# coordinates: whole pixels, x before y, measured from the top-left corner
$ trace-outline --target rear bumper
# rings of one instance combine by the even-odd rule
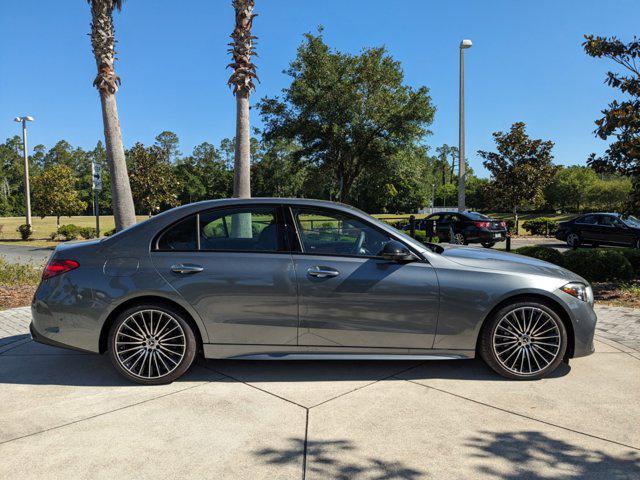
[[[467,235],[465,237],[468,242],[478,242],[485,243],[494,242],[496,243],[505,241],[507,232],[505,230],[501,231],[479,230],[475,230],[477,231],[472,231]]]
[[[40,333],[35,327],[33,322],[30,322],[29,328],[32,339],[36,342],[47,345],[56,347],[61,348],[69,349],[84,352],[95,353],[93,351],[81,348],[68,345],[51,339]]]

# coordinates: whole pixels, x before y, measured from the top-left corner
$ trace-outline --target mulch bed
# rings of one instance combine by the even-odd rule
[[[31,301],[36,289],[36,286],[0,286],[0,309],[6,309],[31,305]]]
[[[640,308],[640,297],[637,293],[631,292],[626,289],[620,289],[620,286],[618,282],[593,283],[594,296],[597,303],[633,308]],[[640,286],[640,279],[629,283],[632,285]]]

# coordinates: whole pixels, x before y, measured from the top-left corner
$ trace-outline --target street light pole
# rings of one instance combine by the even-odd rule
[[[30,191],[29,172],[28,154],[26,121],[34,121],[33,117],[29,116],[24,116],[22,117],[17,117],[13,120],[22,124],[23,147],[24,165],[24,190],[26,214],[25,215],[26,225],[30,226],[32,225],[31,214]]]
[[[465,39],[460,42],[460,59],[459,112],[459,164],[458,187],[458,210],[462,212],[466,209],[465,188],[466,188],[465,165],[465,135],[464,112],[464,50],[472,46],[471,40]]]

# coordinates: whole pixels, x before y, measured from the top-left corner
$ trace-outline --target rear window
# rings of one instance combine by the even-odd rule
[[[472,220],[492,220],[491,218],[485,215],[481,214],[477,212],[465,212],[466,213],[464,215],[468,218]]]

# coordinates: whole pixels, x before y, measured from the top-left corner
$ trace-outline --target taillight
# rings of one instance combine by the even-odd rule
[[[474,222],[476,227],[479,228],[489,228],[490,224],[490,222]]]
[[[43,272],[42,279],[45,280],[53,277],[70,271],[75,269],[79,267],[79,262],[72,260],[64,260],[51,260],[46,266]]]

